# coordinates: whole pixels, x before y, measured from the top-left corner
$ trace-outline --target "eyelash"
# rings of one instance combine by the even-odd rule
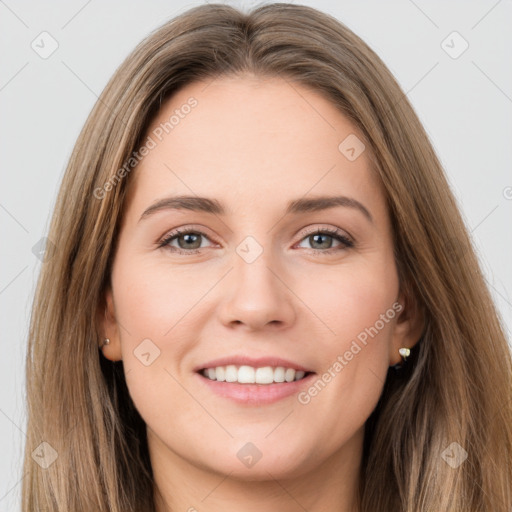
[[[304,234],[299,243],[311,236],[319,234],[325,234],[341,242],[342,247],[330,248],[326,250],[316,249],[309,249],[314,252],[312,254],[319,256],[328,255],[341,250],[345,250],[354,247],[354,242],[342,234],[339,230],[331,228],[317,228],[317,229]],[[202,249],[197,249],[185,250],[175,247],[169,245],[171,241],[183,235],[190,234],[196,234],[209,239],[206,234],[199,230],[194,230],[190,229],[186,230],[181,230],[177,229],[164,237],[158,244],[158,248],[163,248],[168,247],[170,251],[185,255],[198,254]]]

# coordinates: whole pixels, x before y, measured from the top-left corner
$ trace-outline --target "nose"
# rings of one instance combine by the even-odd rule
[[[256,260],[249,263],[237,254],[233,255],[233,269],[223,281],[222,302],[219,308],[219,314],[221,322],[228,327],[243,325],[249,330],[260,330],[266,328],[274,330],[280,330],[291,326],[295,320],[296,314],[294,303],[294,295],[287,278],[287,274],[284,270],[271,256],[270,251],[264,250]]]

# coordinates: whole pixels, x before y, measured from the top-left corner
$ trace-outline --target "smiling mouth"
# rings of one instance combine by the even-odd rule
[[[288,383],[301,380],[315,372],[308,372],[280,366],[276,367],[268,366],[255,368],[255,367],[244,365],[227,365],[208,368],[202,368],[198,373],[209,380],[221,382],[244,384],[263,384]]]

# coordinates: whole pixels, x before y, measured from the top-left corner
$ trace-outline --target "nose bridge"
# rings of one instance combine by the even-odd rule
[[[235,249],[235,255],[233,255],[234,277],[237,281],[237,283],[244,284],[246,288],[272,288],[276,288],[278,284],[274,275],[270,269],[277,266],[275,255],[271,243],[271,237],[267,236],[262,243],[258,242],[254,236],[247,236]],[[280,291],[268,289],[267,293],[274,295]],[[236,286],[239,289],[244,287]],[[252,292],[258,291],[256,289]]]
[[[260,235],[266,239],[260,243],[255,236],[247,236],[237,245],[233,254],[232,264],[234,268],[227,283],[229,290],[226,295],[221,310],[222,323],[243,323],[252,328],[260,328],[269,323],[284,325],[293,321],[295,316],[292,299],[292,295],[283,282],[284,276],[279,278],[281,263],[276,252],[270,245],[272,236]]]

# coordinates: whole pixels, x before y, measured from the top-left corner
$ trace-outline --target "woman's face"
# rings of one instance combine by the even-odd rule
[[[171,466],[189,464],[199,468],[254,480],[304,474],[326,463],[342,465],[360,456],[364,424],[379,399],[389,365],[399,362],[398,347],[413,345],[407,322],[399,320],[402,303],[393,253],[392,234],[383,191],[369,167],[369,158],[356,129],[328,100],[308,89],[281,79],[260,79],[249,75],[190,84],[164,104],[145,137],[144,157],[133,173],[107,298],[110,311],[104,330],[112,342],[103,352],[111,360],[122,359],[130,394],[148,429],[148,440],[153,460]],[[288,382],[300,368],[307,372],[302,379]],[[216,381],[200,373],[205,367]]]

